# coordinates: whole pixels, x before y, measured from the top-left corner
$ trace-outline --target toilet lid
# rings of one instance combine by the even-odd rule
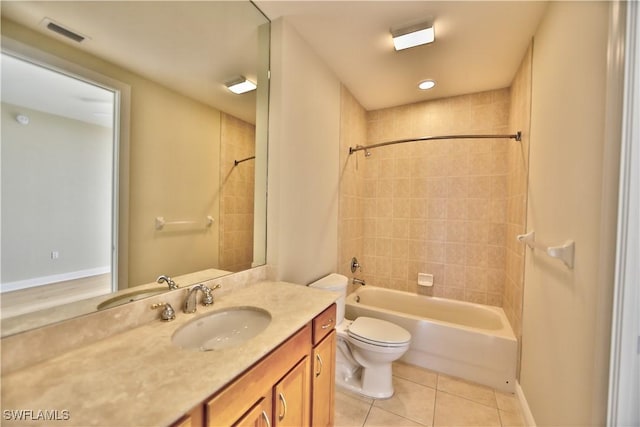
[[[411,338],[410,333],[403,328],[390,322],[385,321],[368,317],[359,317],[348,327],[348,334],[353,337],[368,342],[386,344],[404,344],[409,342]]]

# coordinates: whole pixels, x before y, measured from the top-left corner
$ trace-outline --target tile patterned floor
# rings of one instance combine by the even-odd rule
[[[496,391],[490,388],[472,383],[403,363],[395,363],[393,367],[393,378],[395,394],[392,398],[384,400],[366,398],[338,389],[336,395],[335,427],[389,427],[412,426],[455,427],[516,427],[525,425],[520,405],[515,395]]]

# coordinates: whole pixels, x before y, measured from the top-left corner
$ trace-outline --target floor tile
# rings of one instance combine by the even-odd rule
[[[457,426],[472,427],[478,426],[485,427],[501,427],[501,422],[497,409],[480,404],[461,397],[457,396],[438,390],[436,397],[434,424],[435,427],[453,427]]]
[[[364,426],[367,427],[419,427],[422,425],[415,422],[379,408],[372,407]]]
[[[522,416],[521,412],[510,412],[499,410],[499,414],[501,419],[502,427],[520,427],[525,426],[525,422]]]
[[[394,377],[393,382],[395,392],[393,397],[381,400],[377,400],[373,403],[374,408],[380,408],[402,417],[418,422],[424,425],[432,425],[436,390],[401,378]]]
[[[371,407],[371,402],[367,402],[357,396],[337,390],[335,394],[335,408],[334,423],[335,427],[348,427],[363,426]]]
[[[517,397],[513,394],[505,393],[496,391],[495,394],[497,402],[497,407],[501,410],[516,413],[521,413],[521,406],[519,401]]]
[[[442,391],[468,399],[481,404],[497,408],[497,404],[494,390],[490,388],[451,377],[444,375],[439,375],[438,380],[437,389]]]
[[[436,387],[438,374],[430,370],[401,362],[395,362],[393,365],[393,375],[419,384],[434,388]]]

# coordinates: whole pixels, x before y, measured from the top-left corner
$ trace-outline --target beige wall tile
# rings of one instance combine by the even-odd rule
[[[526,192],[522,184],[526,184],[526,174],[522,170],[524,155],[520,145],[510,141],[493,139],[481,140],[464,140],[420,142],[396,145],[373,150],[370,158],[359,157],[360,170],[350,175],[345,174],[341,182],[341,196],[355,194],[349,198],[341,197],[341,218],[354,219],[343,227],[358,227],[358,231],[341,230],[341,239],[359,241],[363,267],[373,283],[388,287],[416,290],[417,272],[434,273],[436,285],[430,293],[450,298],[499,305],[507,301],[512,312],[517,295],[513,290],[505,297],[505,278],[517,276],[522,272],[516,266],[523,258],[512,259],[520,249],[514,242],[513,232],[522,229]],[[431,101],[374,111],[365,112],[347,91],[343,88],[343,111],[348,104],[348,117],[343,117],[341,142],[341,157],[347,143],[364,145],[394,139],[451,133],[507,133],[514,125],[513,114],[522,119],[524,113],[513,106],[527,104],[507,88],[498,90]],[[514,79],[518,94],[526,94],[525,70]],[[341,265],[346,264],[352,255],[340,254]],[[355,246],[339,245],[341,251]],[[354,212],[362,213],[359,220]],[[505,273],[510,264],[509,274]]]

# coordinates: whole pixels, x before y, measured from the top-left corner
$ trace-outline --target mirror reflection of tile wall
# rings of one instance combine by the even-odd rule
[[[255,166],[254,160],[248,160],[235,165],[234,161],[246,159],[255,155],[255,126],[222,112],[221,119],[221,157],[220,178],[221,184],[220,213],[220,239],[219,264],[221,269],[231,271],[239,271],[250,268],[253,258],[254,206],[254,198]]]

